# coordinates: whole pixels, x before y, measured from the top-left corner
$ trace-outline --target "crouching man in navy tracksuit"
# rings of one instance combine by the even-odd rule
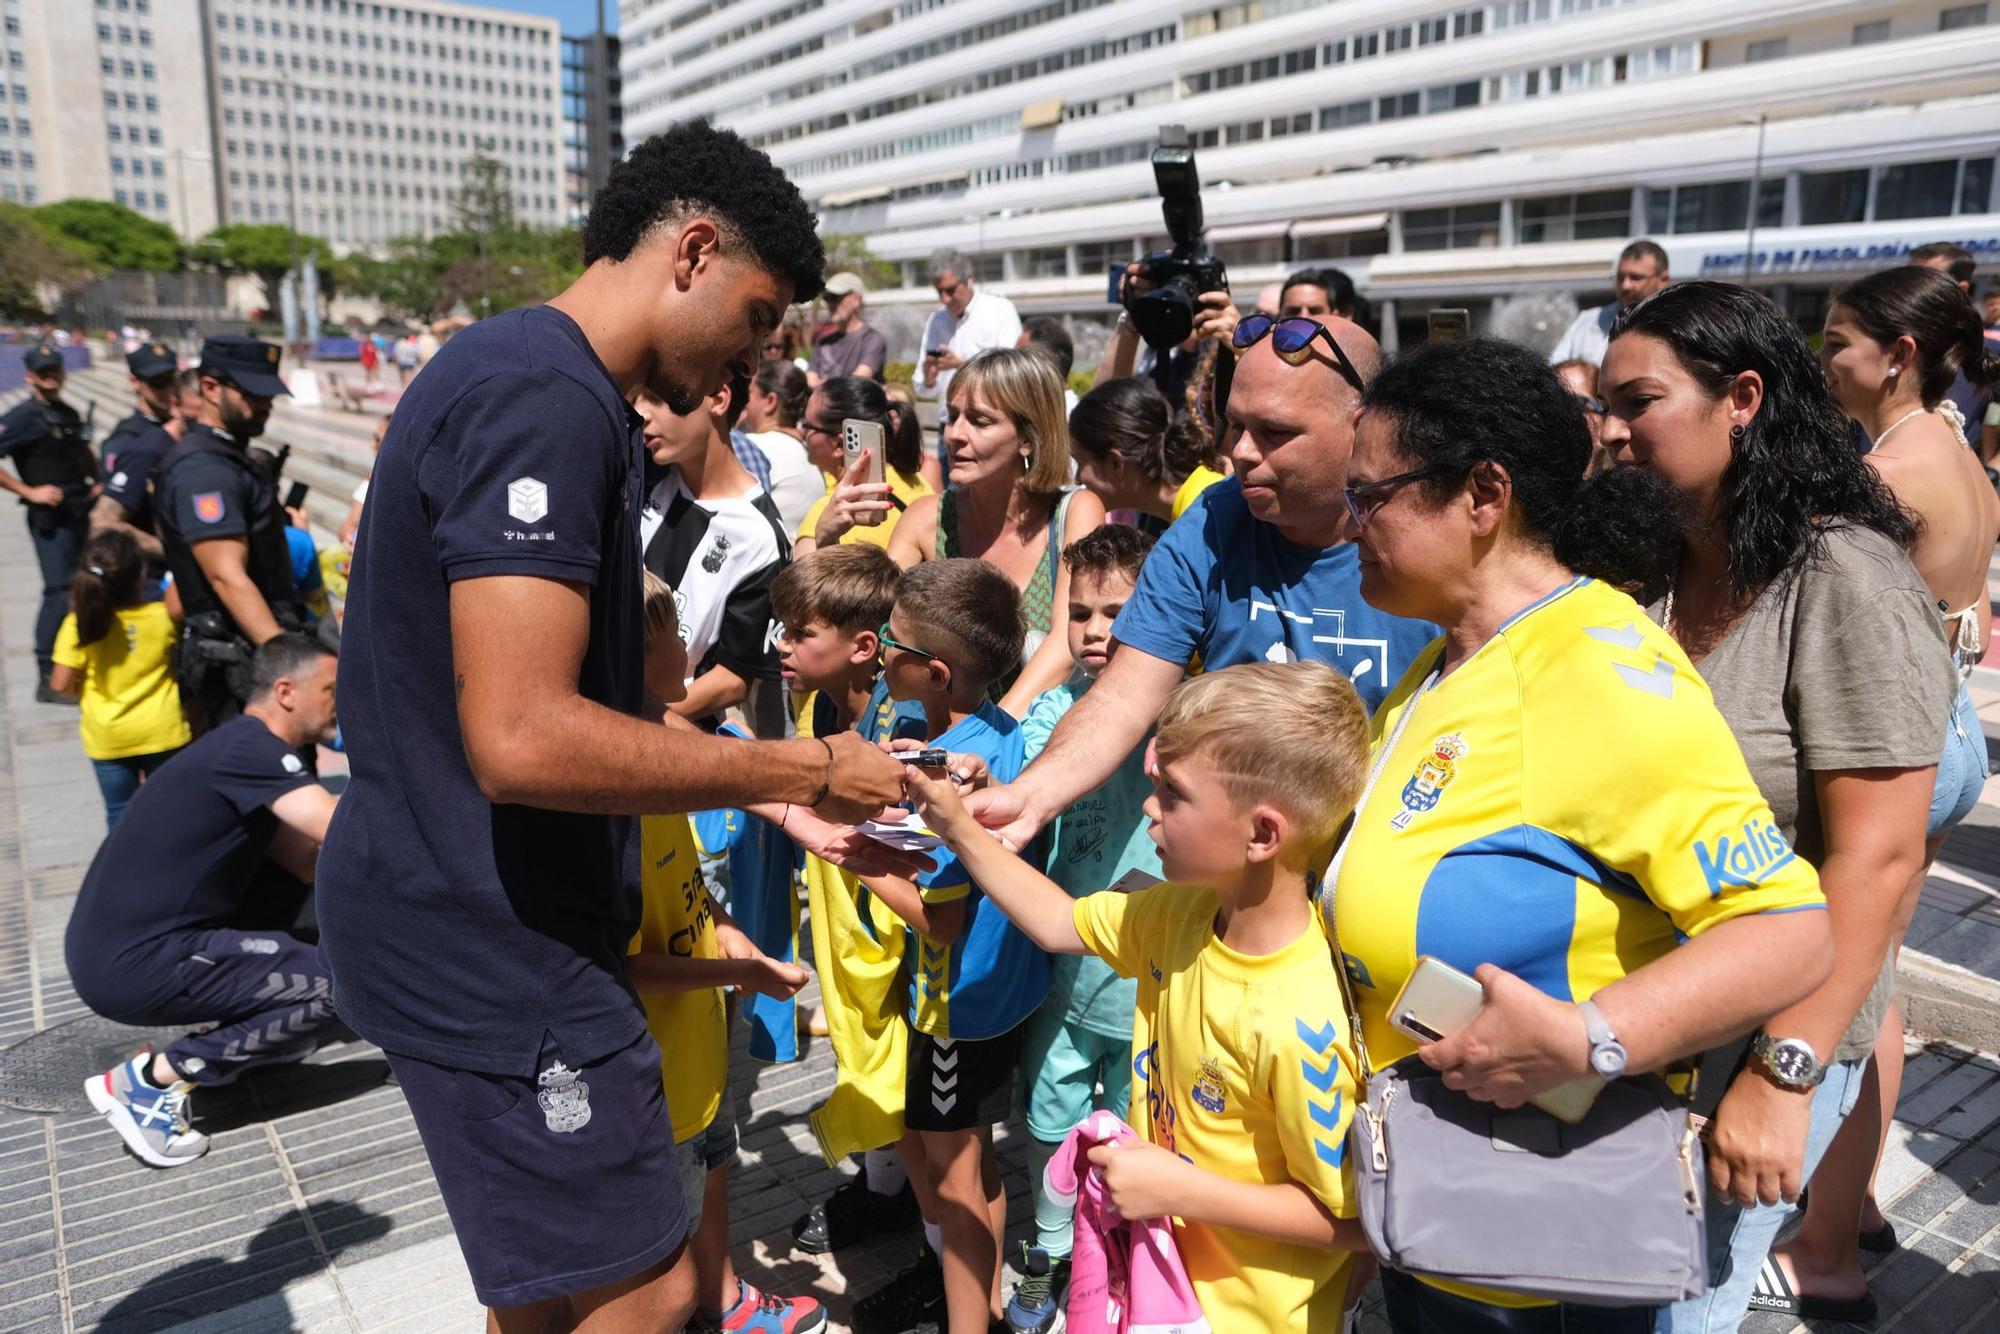
[[[258,1065],[301,1057],[334,1021],[329,976],[318,947],[277,928],[295,921],[304,897],[271,887],[294,882],[268,873],[274,868],[308,884],[336,802],[300,759],[299,750],[333,734],[335,661],[318,640],[284,632],[259,646],[251,663],[251,692],[243,714],[199,738],[143,784],[91,864],[67,928],[65,957],[76,992],[94,1011],[112,1020],[138,1025],[212,1025],[132,1058],[87,1082],[87,1096],[141,1160],[163,1169],[189,1163],[207,1151],[207,1137],[190,1127],[186,1101],[193,1088],[228,1083]]]

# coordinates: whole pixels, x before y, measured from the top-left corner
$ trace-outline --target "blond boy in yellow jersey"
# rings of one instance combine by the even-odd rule
[[[1296,662],[1235,666],[1185,682],[1169,697],[1146,761],[1156,790],[1145,806],[1167,883],[1125,894],[1106,892],[1075,899],[983,831],[939,774],[913,769],[906,782],[929,826],[941,834],[986,895],[1040,946],[1050,952],[1095,953],[1122,975],[1137,977],[1133,1109],[1147,1146],[1091,1150],[1119,1210],[1130,1219],[1167,1216],[1209,1325],[1218,1332],[1339,1330],[1352,1252],[1367,1246],[1354,1213],[1344,1149],[1356,1091],[1355,1068],[1335,966],[1309,897],[1310,864],[1350,810],[1361,788],[1368,751],[1366,713],[1348,682],[1323,664]]]
[[[728,1089],[728,1016],[722,992],[733,987],[789,998],[809,980],[804,968],[765,956],[707,895],[687,814],[666,814],[641,817],[643,921],[628,950],[628,972],[646,1010],[649,1029],[662,1053],[662,1074],[690,1215],[689,1248],[695,1265],[697,1309],[689,1330],[765,1330],[773,1317],[788,1334],[807,1334],[825,1328],[825,1310],[810,1296],[788,1299],[761,1292],[736,1275],[729,1252],[728,1175],[737,1150],[737,1127]],[[686,694],[686,650],[679,636],[673,592],[650,571],[645,578],[646,687],[658,711]]]

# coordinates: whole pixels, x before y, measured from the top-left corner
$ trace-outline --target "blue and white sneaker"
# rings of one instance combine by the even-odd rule
[[[1022,1275],[1011,1296],[1006,1313],[1006,1324],[1011,1334],[1059,1334],[1063,1328],[1070,1273],[1070,1258],[1052,1257],[1042,1248],[1027,1245],[1023,1242],[1020,1269]]]
[[[186,1102],[195,1085],[182,1080],[164,1089],[152,1084],[145,1074],[153,1053],[144,1050],[126,1062],[86,1081],[86,1094],[93,1108],[103,1115],[137,1157],[156,1168],[172,1168],[187,1164],[205,1154],[210,1144],[206,1135],[191,1129]]]

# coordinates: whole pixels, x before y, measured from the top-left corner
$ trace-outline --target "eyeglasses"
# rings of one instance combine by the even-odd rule
[[[934,283],[934,290],[941,299],[947,299],[965,285],[964,279],[960,278],[948,284],[944,283]]]
[[[1238,322],[1231,344],[1240,353],[1270,335],[1275,353],[1290,366],[1300,366],[1309,359],[1313,342],[1322,339],[1331,350],[1337,371],[1359,393],[1365,390],[1363,379],[1329,330],[1316,320],[1300,316],[1280,319],[1255,313]]]
[[[950,664],[946,659],[934,653],[898,640],[891,635],[889,622],[884,622],[878,630],[878,657],[886,657],[887,651],[896,650],[906,652],[943,665],[949,670]]]
[[[1391,498],[1394,489],[1413,481],[1441,475],[1448,470],[1438,465],[1427,466],[1356,486],[1345,487],[1342,494],[1349,514],[1357,529],[1365,527],[1369,517]]]
[[[800,424],[802,431],[818,435],[829,436],[835,436],[839,434],[842,428],[838,425],[830,425],[809,420],[802,420]]]
[[[1584,411],[1588,414],[1601,417],[1608,415],[1608,404],[1593,396],[1578,395],[1579,402]]]

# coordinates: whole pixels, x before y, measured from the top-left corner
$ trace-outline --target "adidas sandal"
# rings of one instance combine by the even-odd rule
[[[1872,1294],[1866,1293],[1859,1298],[1843,1299],[1798,1294],[1792,1288],[1784,1271],[1775,1258],[1766,1256],[1749,1300],[1749,1309],[1787,1315],[1800,1320],[1827,1320],[1858,1324],[1869,1324],[1877,1317],[1877,1304]]]

